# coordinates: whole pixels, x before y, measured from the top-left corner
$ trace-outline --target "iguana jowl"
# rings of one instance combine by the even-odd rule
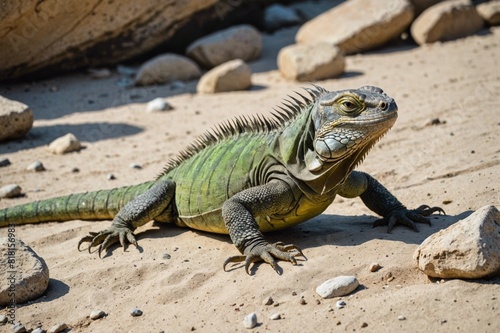
[[[212,131],[208,132],[169,163],[157,180],[133,186],[70,195],[26,204],[0,210],[0,226],[51,221],[113,219],[112,226],[100,232],[92,232],[78,243],[89,243],[89,249],[98,246],[99,255],[117,241],[123,246],[128,242],[138,246],[133,231],[138,227],[152,220],[171,223],[209,232],[228,234],[242,255],[229,258],[225,263],[244,261],[247,273],[252,262],[263,260],[276,269],[275,258],[296,263],[295,257],[303,252],[295,245],[269,244],[261,233],[292,226],[305,221],[323,212],[338,195],[349,198],[360,196],[367,207],[383,217],[374,225],[388,225],[389,232],[398,222],[416,229],[415,222],[431,224],[427,216],[435,212],[443,212],[439,207],[422,206],[410,211],[371,175],[353,170],[363,159],[372,146],[392,127],[397,117],[397,107],[394,100],[377,87],[367,86],[356,89],[330,92],[319,87],[305,89],[311,97],[298,96],[303,100],[293,99],[275,112],[273,119],[243,117],[224,123]]]

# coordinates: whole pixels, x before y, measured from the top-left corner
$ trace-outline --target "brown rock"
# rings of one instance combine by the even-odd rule
[[[7,229],[7,237],[0,238],[0,306],[5,306],[9,304],[14,300],[18,304],[24,303],[38,297],[44,293],[48,286],[49,278],[49,270],[44,260],[35,253],[32,249],[19,239],[15,239],[15,233],[9,234],[9,229]]]
[[[335,77],[343,73],[345,66],[345,60],[339,48],[328,43],[322,42],[314,44],[294,44],[281,49],[278,55],[278,67],[282,75],[289,79],[300,81],[312,81],[325,79]]]
[[[476,9],[479,15],[491,26],[500,25],[500,0],[495,0],[497,1],[491,1],[480,4],[476,6]]]
[[[495,206],[485,206],[475,212],[468,217],[428,237],[418,248],[413,255],[418,268],[431,277],[446,278],[480,278],[500,272],[500,213]]]
[[[184,81],[199,78],[201,75],[201,71],[195,62],[188,58],[180,55],[168,53],[163,55],[157,56],[143,64],[139,69],[134,80],[136,85],[150,85],[167,83],[179,80],[180,81]]]
[[[445,41],[467,36],[472,34],[482,29],[484,23],[475,8],[469,0],[450,0],[442,2],[427,9],[415,20],[411,27],[411,35],[418,44],[432,43],[438,41]]]
[[[212,68],[231,60],[240,59],[244,61],[249,61],[255,59],[260,56],[262,49],[262,38],[260,32],[250,25],[239,25],[211,34],[200,39],[189,45],[186,51],[187,55],[196,61],[200,65],[208,68]]]
[[[337,6],[306,23],[300,28],[296,36],[296,42],[304,44],[309,43],[326,42],[338,46],[345,55],[364,51],[380,46],[397,37],[410,25],[413,18],[413,7],[408,0],[394,0],[389,2],[377,0],[349,0]]]
[[[232,91],[245,90],[251,86],[251,69],[244,61],[237,59],[238,60],[233,60],[220,65],[207,72],[206,74],[202,76],[197,86],[197,91],[200,93],[212,93]]]
[[[32,110],[25,104],[12,100],[0,96],[0,142],[6,140],[19,138],[24,136],[32,127],[34,119]]]

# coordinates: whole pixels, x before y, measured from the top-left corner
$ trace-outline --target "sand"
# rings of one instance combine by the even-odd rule
[[[443,206],[448,216],[432,216],[433,226],[420,225],[419,234],[401,225],[389,235],[385,227],[371,228],[377,217],[358,200],[338,199],[321,215],[297,227],[267,235],[268,241],[298,244],[309,259],[296,266],[280,261],[282,275],[278,275],[266,264],[253,266],[250,277],[239,264],[227,272],[221,269],[226,257],[239,254],[227,236],[215,235],[164,225],[147,225],[138,229],[139,250],[132,247],[125,252],[115,246],[105,259],[76,250],[78,240],[90,231],[99,231],[111,223],[75,221],[16,227],[16,236],[31,246],[49,264],[51,281],[44,297],[17,308],[16,319],[31,329],[41,322],[45,329],[64,321],[75,332],[247,332],[241,323],[245,315],[256,312],[259,324],[253,332],[327,332],[331,331],[402,332],[500,332],[500,276],[477,280],[431,280],[416,268],[411,256],[418,245],[429,235],[454,223],[484,205],[500,205],[500,70],[500,28],[493,28],[477,35],[454,41],[420,47],[407,43],[392,45],[377,51],[347,57],[347,71],[342,77],[316,83],[330,90],[353,88],[369,84],[381,87],[398,102],[400,113],[396,125],[372,151],[359,169],[370,173],[389,188],[403,203],[412,208],[424,204]],[[36,114],[34,127],[25,140],[0,144],[0,158],[9,158],[13,165],[0,169],[0,184],[17,183],[22,187],[26,197],[0,200],[0,208],[55,196],[127,185],[153,179],[161,171],[167,160],[213,125],[238,115],[259,113],[266,115],[285,98],[305,85],[284,80],[276,69],[276,55],[280,47],[292,43],[296,29],[285,29],[265,38],[262,58],[251,64],[253,87],[249,91],[201,95],[195,93],[195,81],[173,89],[167,85],[143,88],[124,89],[118,86],[119,74],[103,79],[93,79],[83,72],[25,84],[2,84],[0,95],[28,104]],[[338,298],[323,300],[314,292],[317,285],[337,275],[356,275],[362,285],[352,295],[341,298],[348,304],[342,310],[335,307]],[[52,140],[69,132],[75,134],[86,146],[82,151],[61,156],[49,154],[44,147]],[[163,113],[147,113],[146,102],[156,97],[166,97],[175,110]],[[48,170],[42,173],[29,172],[24,169],[35,160],[41,160]],[[95,308],[109,314],[103,319],[92,321],[88,317]],[[132,317],[129,312],[134,306],[144,311],[141,317]],[[371,262],[378,262],[383,268],[373,273],[368,270]],[[276,302],[268,307],[261,302],[270,295]],[[268,319],[272,313],[281,313],[282,320]],[[131,169],[132,162],[140,164],[142,169]],[[440,125],[428,125],[438,117]],[[116,180],[106,180],[111,172]]]

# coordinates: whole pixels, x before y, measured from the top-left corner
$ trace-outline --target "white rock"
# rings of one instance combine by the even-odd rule
[[[32,128],[34,118],[32,110],[25,104],[12,100],[0,96],[0,142],[7,140],[21,138]]]
[[[414,254],[414,259],[418,268],[431,277],[444,278],[480,278],[500,272],[500,213],[495,206],[486,206],[479,209],[468,217],[428,237],[417,249]]]
[[[20,240],[8,234],[8,229],[5,229],[7,236],[0,238],[0,306],[5,306],[11,303],[11,298],[9,295],[9,290],[15,289],[16,299],[16,303],[20,304],[39,297],[44,293],[48,286],[49,280],[49,270],[44,260],[40,257],[28,246]],[[14,244],[16,250],[14,252],[11,244]]]
[[[0,325],[5,325],[8,321],[8,317],[6,315],[2,314],[0,314]]]
[[[19,185],[15,184],[7,184],[9,185],[2,186],[0,189],[0,198],[13,198],[21,195],[22,189]]]
[[[280,73],[286,78],[299,81],[313,81],[336,77],[344,72],[345,65],[345,60],[339,48],[328,43],[320,42],[313,44],[296,44],[285,47],[279,51],[277,63]]]
[[[287,7],[280,4],[273,4],[266,8],[264,12],[263,24],[266,30],[273,31],[283,27],[298,24],[301,22],[301,19],[297,13],[293,8]]]
[[[130,313],[133,317],[142,316],[143,312],[139,309],[136,307],[134,307],[131,311]]]
[[[281,314],[279,313],[275,313],[271,314],[269,318],[272,320],[280,320],[281,318]]]
[[[100,310],[93,310],[90,314],[90,319],[95,320],[100,319],[106,316],[106,313],[104,311]]]
[[[254,328],[257,324],[257,317],[256,313],[251,313],[243,318],[243,326],[248,329],[250,329]]]
[[[500,0],[494,0],[496,1],[491,1],[483,3],[480,4],[476,6],[476,9],[478,13],[489,25],[493,26],[500,25]]]
[[[338,309],[342,309],[343,308],[347,305],[345,301],[341,300],[340,300],[336,302],[336,306]]]
[[[183,81],[195,79],[201,76],[201,72],[197,64],[188,58],[180,55],[167,53],[156,57],[148,61],[141,66],[138,71],[135,78],[135,85],[148,85],[168,83],[174,81],[179,80]]]
[[[477,12],[470,0],[449,0],[437,4],[425,10],[413,23],[411,27],[411,34],[414,40],[419,44],[432,43],[438,41],[445,41],[467,36],[479,31],[485,24]]]
[[[344,296],[352,292],[359,286],[359,282],[355,276],[338,276],[338,277],[330,279],[326,281],[316,288],[316,292],[323,298],[328,298]]]
[[[212,69],[203,75],[197,85],[197,92],[202,93],[212,93],[245,90],[251,86],[251,69],[245,62],[239,59],[229,61]]]
[[[325,42],[338,46],[344,54],[352,54],[368,50],[382,45],[392,39],[399,37],[411,23],[414,16],[413,7],[409,0],[393,0],[389,1],[371,0],[351,0],[346,1],[313,19],[305,23],[297,32],[296,41],[303,44]]]
[[[189,57],[193,59],[200,65],[208,68],[212,68],[231,60],[240,59],[244,61],[249,61],[255,59],[260,56],[262,49],[262,37],[259,31],[250,25],[239,25],[220,31],[214,33],[197,40],[188,46],[186,53]]]
[[[147,103],[146,110],[149,112],[155,112],[171,110],[174,108],[163,98],[159,97],[154,99]]]
[[[30,333],[45,333],[47,332],[43,329],[39,327],[37,328],[36,328]]]
[[[80,141],[71,133],[66,134],[66,135],[56,139],[49,144],[48,149],[51,152],[57,154],[63,154],[71,152],[78,151],[82,148]]]
[[[50,328],[48,332],[51,333],[58,333],[63,331],[67,329],[68,328],[67,324],[63,323],[61,323],[56,325],[55,325]]]
[[[36,161],[32,163],[26,168],[29,171],[33,171],[37,172],[44,171],[46,170],[43,164],[40,161]]]

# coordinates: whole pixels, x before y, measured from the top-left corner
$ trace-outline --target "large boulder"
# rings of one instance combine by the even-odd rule
[[[417,249],[414,254],[414,259],[418,268],[431,277],[446,278],[480,278],[500,272],[500,213],[495,206],[485,206],[475,212],[468,217],[428,237]]]
[[[26,105],[17,101],[11,100],[0,96],[0,142],[5,140],[16,139],[25,135],[32,127],[34,119],[32,110]]]
[[[467,36],[477,32],[483,28],[484,24],[475,7],[470,0],[449,0],[437,4],[425,10],[413,23],[411,27],[411,34],[415,41],[419,44],[431,43],[439,41],[445,41]]]
[[[170,1],[161,5],[155,0],[131,0],[111,1],[89,0],[49,0],[43,1],[17,0],[2,2],[0,13],[0,80],[35,74],[47,75],[86,66],[94,67],[113,64],[141,54],[161,45],[165,50],[182,49],[190,42],[200,37],[206,28],[224,24],[230,20],[232,13],[251,5],[250,0],[232,1],[230,5],[216,0]]]
[[[390,1],[370,0],[349,0],[337,6],[306,23],[297,31],[296,42],[304,44],[308,43],[327,42],[339,47],[344,54],[351,54],[369,50],[382,45],[390,40],[400,36],[411,23],[414,16],[413,7],[409,0],[394,0]]]

